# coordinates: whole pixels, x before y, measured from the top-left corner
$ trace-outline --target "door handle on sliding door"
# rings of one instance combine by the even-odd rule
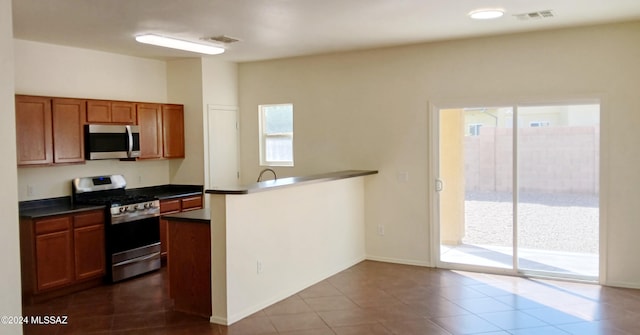
[[[435,182],[435,188],[436,192],[441,192],[443,190],[444,186],[443,181],[440,179],[436,179]]]

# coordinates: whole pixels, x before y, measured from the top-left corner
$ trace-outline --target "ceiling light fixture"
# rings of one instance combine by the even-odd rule
[[[494,8],[490,9],[480,9],[472,11],[468,14],[470,18],[478,20],[495,19],[503,16],[504,14],[504,10],[502,9],[497,8]]]
[[[147,44],[182,50],[211,55],[214,55],[224,53],[225,49],[219,46],[208,44],[204,44],[193,42],[152,34],[145,34],[143,35],[139,35],[135,37],[136,41]]]

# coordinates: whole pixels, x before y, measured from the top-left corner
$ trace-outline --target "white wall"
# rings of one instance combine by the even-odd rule
[[[213,322],[230,324],[291,295],[363,260],[365,256],[364,225],[364,180],[367,176],[291,187],[244,195],[212,195],[212,267]]]
[[[607,284],[640,287],[640,266],[635,257],[640,251],[637,241],[640,231],[637,219],[640,215],[640,175],[636,171],[640,163],[637,146],[640,141],[640,62],[640,22],[617,24],[423,44],[419,45],[240,64],[239,69],[239,88],[241,119],[242,170],[250,177],[259,172],[257,104],[289,102],[294,103],[295,168],[277,170],[280,175],[299,175],[345,169],[377,169],[381,173],[366,184],[366,237],[368,258],[431,265],[431,247],[428,179],[429,159],[429,136],[428,110],[429,103],[442,107],[458,104],[485,104],[500,101],[528,101],[546,102],[577,98],[602,98],[601,215],[605,231],[602,237],[607,264],[605,278]],[[408,172],[409,180],[404,184],[398,176],[399,172]],[[378,237],[376,230],[377,225],[384,225],[386,234]]]
[[[171,102],[167,97],[167,76],[166,63],[162,61],[132,57],[96,51],[15,39],[15,90],[17,94],[106,99],[164,103]],[[25,168],[18,168],[19,201],[69,195],[71,191],[71,179],[78,177],[119,173],[124,174],[130,188],[170,183],[171,179],[168,160],[125,162],[109,160],[107,161],[90,161],[83,165]],[[27,186],[34,186],[34,195],[27,195]]]
[[[19,237],[18,227],[16,149],[14,99],[14,65],[11,0],[0,0],[0,73],[3,73],[0,77],[0,140],[3,144],[0,148],[0,154],[3,158],[0,162],[0,171],[4,177],[3,185],[0,194],[0,212],[2,216],[0,223],[0,267],[2,271],[2,278],[0,285],[0,316],[22,316],[21,299]],[[0,334],[22,334],[22,327],[18,325],[10,325],[0,324]]]

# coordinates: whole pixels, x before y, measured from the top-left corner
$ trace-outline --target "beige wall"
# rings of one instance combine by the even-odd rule
[[[2,188],[0,192],[0,212],[2,216],[0,223],[0,267],[2,271],[2,278],[0,285],[0,316],[22,316],[21,299],[20,269],[17,194],[16,147],[14,102],[14,65],[11,0],[0,0],[0,74],[0,135],[0,140],[3,144],[0,148],[0,154],[3,158],[0,162],[0,170],[4,176]],[[22,334],[22,327],[18,325],[8,325],[0,324],[0,334]]]
[[[20,94],[124,100],[150,102],[169,102],[167,95],[167,64],[163,61],[145,59],[102,52],[15,39],[15,91]],[[170,183],[171,179],[168,160],[162,160],[138,162],[122,162],[115,160],[90,161],[83,165],[75,165],[51,167],[18,168],[18,188],[20,201],[69,195],[71,191],[71,179],[78,177],[119,173],[124,175],[130,188]],[[33,186],[33,195],[27,195],[27,186]]]
[[[237,64],[233,63],[220,61],[209,57],[172,60],[167,62],[167,80],[169,101],[185,104],[185,142],[186,158],[182,160],[170,160],[170,178],[172,183],[207,185],[206,176],[210,164],[215,164],[215,162],[207,161],[208,154],[207,139],[208,134],[207,109],[208,105],[237,107]]]
[[[211,195],[212,241],[212,293],[213,313],[211,320],[216,323],[231,324],[308,287],[363,260],[365,256],[364,223],[364,179],[377,179],[376,175],[300,185],[243,195]]]
[[[219,106],[232,106],[234,107],[238,105],[238,87],[237,72],[238,64],[216,60],[215,57],[204,57],[202,60],[202,75],[203,97],[205,105],[205,110],[207,104]]]
[[[606,261],[604,278],[608,284],[640,287],[640,265],[634,255],[640,253],[637,237],[640,233],[639,217],[640,177],[635,168],[640,164],[640,156],[636,152],[640,137],[640,96],[637,91],[640,86],[640,21],[598,26],[442,42],[392,48],[239,64],[239,88],[241,119],[242,168],[246,175],[258,175],[257,104],[288,102],[294,103],[295,153],[295,168],[278,170],[281,175],[305,174],[350,168],[380,170],[380,174],[366,184],[366,231],[367,253],[370,258],[417,264],[432,264],[429,204],[429,140],[428,103],[440,108],[518,102],[556,102],[570,99],[601,98],[602,160],[601,180],[603,257]],[[380,237],[376,232],[377,225],[385,225],[386,234]],[[408,182],[403,182],[403,171],[408,173]]]
[[[203,138],[205,155],[204,154],[205,183],[206,187],[211,184],[212,180],[220,180],[220,175],[213,176],[218,170],[217,164],[228,165],[223,162],[218,162],[219,157],[211,157],[214,155],[220,155],[219,151],[210,155],[209,148],[209,131],[213,131],[207,127],[209,127],[208,111],[210,106],[215,106],[216,109],[237,109],[238,104],[237,65],[236,63],[227,62],[216,60],[215,57],[203,57],[202,62],[203,111],[202,123],[205,129]],[[238,156],[225,158],[235,160],[237,165]],[[237,138],[236,141],[229,141],[229,146],[237,142]],[[228,182],[233,185],[233,180]]]
[[[185,151],[185,159],[175,159],[170,161],[170,179],[173,183],[182,184],[192,184],[203,185],[204,181],[203,158],[203,129],[202,125],[203,113],[202,67],[200,58],[167,61],[167,70],[168,100],[174,103],[184,104]]]

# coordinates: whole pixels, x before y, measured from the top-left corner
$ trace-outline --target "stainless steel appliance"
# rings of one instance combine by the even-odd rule
[[[129,125],[107,125],[91,124],[85,126],[85,158],[90,160],[105,159],[123,159],[140,157],[140,141],[139,126]]]
[[[159,219],[160,213],[160,201],[149,195],[131,193],[126,190],[126,181],[122,175],[108,175],[91,177],[77,178],[72,181],[73,201],[77,204],[102,204],[106,206],[105,214],[106,218],[105,237],[107,270],[109,279],[114,282],[161,268]]]

